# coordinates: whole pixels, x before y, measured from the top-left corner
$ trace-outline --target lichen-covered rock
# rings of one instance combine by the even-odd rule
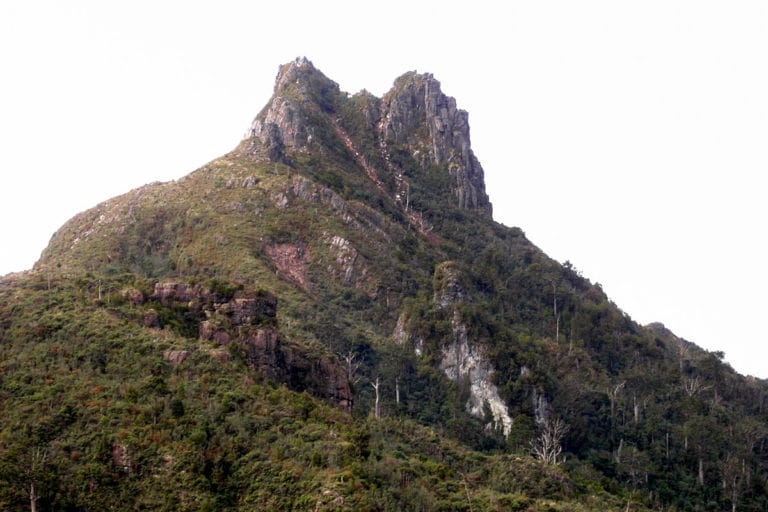
[[[248,190],[254,188],[259,182],[259,178],[258,178],[254,176],[248,176],[243,182],[242,184],[243,188],[248,189]],[[228,188],[232,188],[230,187],[228,183]]]
[[[358,258],[359,253],[351,244],[348,240],[338,236],[333,236],[330,241],[331,254],[334,258],[335,262],[335,266],[344,283],[349,284],[354,284],[356,277],[356,269],[355,264]],[[330,268],[332,272],[335,273],[334,268]]]

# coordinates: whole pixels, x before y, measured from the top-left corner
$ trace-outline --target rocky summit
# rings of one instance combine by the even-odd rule
[[[273,95],[235,149],[174,182],[148,184],[76,215],[57,231],[32,270],[0,278],[0,510],[506,510],[765,510],[768,506],[768,394],[767,382],[739,375],[722,361],[722,352],[707,352],[658,324],[642,327],[569,263],[552,261],[518,229],[494,222],[482,167],[471,148],[468,116],[429,73],[405,72],[381,99],[365,91],[349,95],[303,57],[279,67]]]

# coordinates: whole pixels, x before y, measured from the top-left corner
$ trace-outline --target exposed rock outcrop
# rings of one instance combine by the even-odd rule
[[[339,93],[338,85],[316,70],[310,61],[305,58],[298,58],[291,62],[280,66],[275,85],[273,96],[268,105],[252,122],[248,136],[258,138],[266,147],[268,158],[274,162],[280,162],[292,165],[285,153],[285,148],[302,149],[312,142],[316,130],[310,120],[307,109],[312,108],[302,103],[309,99],[314,106],[328,91]]]
[[[285,343],[277,331],[270,328],[241,328],[236,340],[240,345],[249,368],[260,373],[266,379],[284,383],[293,389],[299,391],[307,391],[336,405],[345,410],[352,410],[352,394],[346,372],[337,359],[330,355],[310,357],[306,352],[293,344]]]
[[[507,406],[499,395],[497,386],[491,381],[494,370],[487,357],[483,346],[469,340],[467,326],[462,322],[459,304],[467,299],[462,286],[462,272],[453,262],[445,262],[436,268],[434,280],[434,300],[440,307],[451,311],[451,325],[453,336],[452,342],[442,348],[442,359],[440,365],[447,377],[453,380],[467,379],[470,384],[470,397],[466,405],[468,412],[480,418],[485,418],[485,405],[491,410],[492,420],[487,427],[502,431],[505,436],[509,435],[512,425],[512,420]]]
[[[262,322],[268,319],[275,319],[277,310],[277,302],[275,297],[269,294],[263,292],[247,297],[237,297],[227,302],[217,309],[218,312],[228,315],[234,325],[248,325],[257,322]]]
[[[457,108],[455,99],[442,93],[439,82],[430,73],[422,74],[411,72],[397,79],[392,90],[383,97],[382,134],[390,144],[399,144],[409,147],[413,157],[425,167],[430,165],[445,166],[456,181],[455,192],[459,207],[491,211],[491,205],[485,190],[483,169],[470,147],[468,113]],[[422,136],[426,128],[428,137]]]
[[[336,136],[378,188],[407,211],[406,184],[403,170],[396,165],[390,155],[390,148],[405,149],[424,168],[437,166],[445,169],[455,180],[453,188],[456,204],[462,208],[491,212],[491,205],[485,190],[483,168],[470,148],[468,112],[457,108],[455,99],[444,94],[438,81],[430,74],[407,73],[396,80],[392,89],[380,99],[364,91],[357,95],[357,112],[351,116],[350,109],[340,106],[350,100],[340,90],[338,85],[320,72],[304,57],[280,66],[272,98],[267,106],[252,122],[248,136],[261,142],[251,146],[253,152],[266,155],[270,161],[292,165],[290,151],[304,151],[321,135],[327,138]],[[344,127],[340,113],[346,111],[344,122],[368,128],[353,137]],[[375,167],[363,150],[362,146],[375,147],[379,153],[374,159],[381,164]],[[365,143],[355,137],[368,137]]]
[[[513,421],[506,404],[499,395],[498,389],[492,379],[494,368],[487,356],[485,346],[469,339],[467,326],[462,320],[459,304],[470,300],[462,284],[464,278],[461,271],[455,263],[449,261],[437,265],[433,279],[433,300],[440,308],[450,313],[452,340],[441,348],[440,368],[448,378],[454,381],[465,381],[469,383],[469,398],[466,404],[466,409],[470,414],[486,420],[486,408],[490,411],[491,417],[486,429],[501,431],[506,437],[510,434]],[[393,333],[394,341],[401,345],[411,344],[418,355],[422,355],[424,348],[424,340],[408,331],[406,326],[408,319],[404,313],[399,318]]]
[[[471,343],[468,338],[466,325],[461,322],[458,310],[454,310],[452,320],[453,342],[443,347],[442,352],[441,368],[449,379],[456,381],[463,379],[468,379],[470,386],[470,396],[466,406],[469,413],[480,418],[485,418],[485,406],[489,407],[492,417],[492,423],[487,426],[501,431],[505,436],[509,435],[512,425],[512,419],[506,405],[499,395],[497,387],[492,381],[494,370],[488,358],[482,345]]]
[[[348,285],[354,285],[364,280],[367,273],[367,269],[365,265],[359,262],[359,252],[352,245],[349,241],[339,236],[335,235],[329,239],[330,252],[333,262],[329,269],[332,274]]]
[[[442,308],[448,308],[467,299],[463,291],[464,287],[460,281],[463,274],[453,262],[447,261],[436,266],[433,278],[433,300]]]
[[[166,307],[170,307],[177,303],[203,302],[209,300],[210,296],[210,292],[202,287],[185,283],[173,282],[157,282],[154,287],[154,291],[150,298],[157,300]]]
[[[189,355],[190,352],[187,350],[169,350],[164,352],[163,357],[168,361],[175,364],[179,364],[185,361]]]
[[[352,394],[345,370],[336,358],[329,354],[309,354],[309,350],[296,344],[284,342],[274,325],[277,309],[277,298],[266,292],[258,292],[244,296],[237,296],[223,303],[215,303],[213,309],[206,310],[206,319],[199,323],[199,335],[201,340],[214,342],[222,346],[233,345],[235,351],[241,350],[249,367],[267,379],[287,384],[293,389],[300,391],[306,390],[319,397],[327,400],[345,410],[351,410]],[[169,351],[165,358],[171,360],[182,351]],[[210,351],[214,357],[222,358],[228,353],[220,351]]]
[[[397,344],[403,346],[408,344],[412,344],[415,355],[422,356],[424,349],[424,339],[421,337],[409,332],[406,326],[408,319],[404,313],[399,316],[392,336]]]
[[[309,265],[311,261],[310,251],[308,246],[303,243],[282,243],[278,244],[269,244],[264,247],[265,254],[268,256],[275,266],[279,275],[285,279],[292,282],[305,290],[309,290],[310,286],[308,274]]]

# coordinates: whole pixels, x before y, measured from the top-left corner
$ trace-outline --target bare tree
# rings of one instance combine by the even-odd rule
[[[357,355],[351,349],[345,354],[339,355],[344,362],[346,367],[347,377],[348,381],[352,384],[356,384],[360,379],[357,373],[360,367],[360,363],[357,359]]]
[[[553,290],[553,308],[555,323],[555,342],[559,345],[559,336],[560,318],[560,314],[558,313],[557,302],[557,284],[555,281],[551,281],[552,286]]]
[[[378,375],[373,383],[372,381],[371,384],[375,392],[375,396],[374,415],[375,418],[380,418],[380,398],[379,393],[380,383]]]
[[[709,389],[713,386],[705,386],[698,376],[692,378],[687,378],[683,383],[683,390],[687,396],[692,397],[696,396],[696,395],[701,392]]]
[[[610,405],[611,418],[612,426],[615,419],[615,415],[616,403],[619,396],[626,384],[626,381],[623,381],[611,387],[609,387],[607,391],[608,397],[609,395]]]
[[[37,512],[37,504],[40,498],[39,490],[37,486],[37,481],[46,463],[48,452],[47,448],[37,446],[31,449],[29,464],[25,471],[29,484],[28,494],[30,501],[30,512]]]
[[[547,419],[543,424],[539,434],[535,441],[531,443],[531,449],[533,456],[548,465],[559,465],[562,461],[559,455],[563,452],[561,443],[563,438],[570,428],[560,418],[556,419]]]
[[[745,490],[746,485],[747,467],[745,459],[729,455],[728,456],[722,468],[723,487],[731,501],[732,508],[732,512],[736,512],[738,502]]]

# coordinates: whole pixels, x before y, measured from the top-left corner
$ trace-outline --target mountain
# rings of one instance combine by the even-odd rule
[[[66,222],[56,233],[32,270],[0,279],[0,510],[543,510],[764,510],[768,508],[768,385],[736,373],[714,354],[678,337],[659,324],[639,326],[574,267],[551,260],[517,229],[494,223],[482,167],[471,149],[468,116],[430,74],[405,73],[381,99],[365,91],[349,96],[304,58],[280,66],[273,95],[235,149],[175,182],[150,184],[106,201]]]

